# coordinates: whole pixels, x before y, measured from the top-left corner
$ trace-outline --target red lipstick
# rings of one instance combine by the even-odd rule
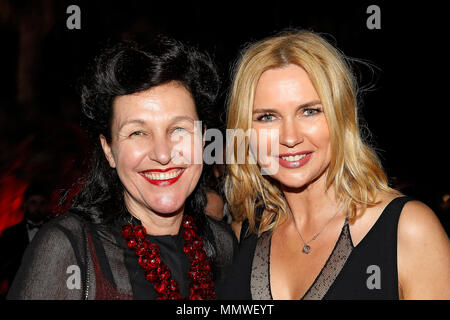
[[[180,177],[181,177],[185,170],[185,168],[177,167],[171,167],[173,168],[157,169],[151,169],[140,172],[141,176],[147,180],[149,182],[154,185],[159,186],[168,186],[173,184],[178,181]],[[155,172],[161,173],[170,171],[173,170],[181,170],[181,171],[178,176],[174,177],[175,178],[161,180],[157,179],[152,179],[145,175],[145,173],[150,173]]]
[[[142,171],[142,173],[157,172],[166,172],[172,170],[183,169],[185,168],[179,167],[170,167],[172,168],[156,169],[151,169]]]

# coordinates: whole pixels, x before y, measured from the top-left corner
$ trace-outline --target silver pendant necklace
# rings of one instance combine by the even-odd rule
[[[306,254],[309,254],[312,250],[311,246],[308,244],[310,243],[316,239],[322,232],[326,227],[334,218],[341,210],[341,207],[339,207],[339,208],[336,212],[328,221],[317,234],[312,237],[309,241],[305,242],[295,222],[294,216],[292,213],[292,211],[290,211],[294,226],[304,245],[303,246],[302,252]]]

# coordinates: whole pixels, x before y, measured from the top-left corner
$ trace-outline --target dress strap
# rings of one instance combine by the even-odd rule
[[[318,275],[315,280],[302,299],[305,300],[322,300],[340,273],[353,250],[353,245],[351,239],[350,231],[348,221],[348,215],[347,215],[340,235],[331,253],[324,266]]]
[[[347,215],[340,234],[332,251],[327,261],[311,286],[302,298],[306,300],[319,300],[323,298],[344,266],[353,249],[348,222],[348,215]],[[254,254],[252,265],[250,285],[252,300],[269,300],[273,299],[270,286],[270,251],[272,235],[272,231],[267,231],[258,238]]]
[[[271,300],[272,298],[270,286],[270,250],[272,235],[271,231],[264,232],[258,239],[256,246],[253,260],[252,265],[250,285],[251,292],[253,300]]]

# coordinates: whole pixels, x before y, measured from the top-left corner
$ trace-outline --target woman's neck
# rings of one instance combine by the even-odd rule
[[[319,224],[323,221],[330,218],[340,207],[335,195],[333,188],[326,189],[325,176],[315,181],[300,189],[282,188],[284,194],[288,205],[293,215],[295,220],[299,226],[313,225],[317,223]]]

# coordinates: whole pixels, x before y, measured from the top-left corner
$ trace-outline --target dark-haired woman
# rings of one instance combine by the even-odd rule
[[[217,73],[208,57],[174,40],[160,39],[150,46],[142,47],[132,44],[119,44],[103,52],[97,59],[82,88],[82,110],[85,126],[94,143],[94,151],[91,161],[91,170],[80,193],[75,198],[70,211],[43,227],[25,253],[22,265],[8,295],[9,299],[211,299],[220,298],[220,284],[223,278],[223,270],[232,259],[235,241],[227,226],[207,217],[204,211],[206,200],[202,175],[202,133],[208,124],[219,85]]]

